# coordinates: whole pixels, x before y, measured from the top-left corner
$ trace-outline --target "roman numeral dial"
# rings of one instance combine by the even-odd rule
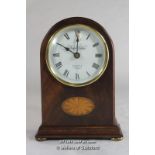
[[[90,36],[90,32],[86,38],[86,40],[88,40]]]
[[[70,38],[68,34],[66,32],[64,35],[67,40],[71,39]]]
[[[86,26],[83,26],[79,24],[75,25],[72,26],[72,25],[65,27],[59,31],[55,33],[54,38],[52,38],[49,42],[49,47],[47,52],[48,58],[49,63],[48,68],[50,67],[52,72],[55,76],[54,77],[59,81],[63,83],[71,84],[71,86],[77,85],[80,86],[85,84],[91,83],[101,76],[104,66],[106,58],[106,50],[105,41],[92,29]]]
[[[59,69],[62,67],[62,62],[59,62],[55,64],[56,68]]]
[[[78,80],[80,79],[80,77],[78,73],[75,74],[75,79]]]
[[[99,65],[95,63],[93,63],[92,66],[93,68],[98,69],[99,67]]]
[[[99,45],[99,43],[97,42],[93,44],[93,47],[95,47]]]
[[[102,56],[102,54],[98,53],[99,54],[95,54],[95,57],[101,58]]]
[[[53,57],[59,57],[60,55],[60,53],[55,53],[54,52]]]
[[[68,69],[67,71],[66,69],[63,74],[65,77],[68,77],[69,73]]]

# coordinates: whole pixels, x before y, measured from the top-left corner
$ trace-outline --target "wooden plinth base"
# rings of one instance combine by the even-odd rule
[[[53,139],[53,140],[56,139],[103,139],[118,140],[122,140],[123,134],[122,136],[122,132],[119,126],[120,125],[104,126],[99,126],[81,127],[61,127],[43,126],[41,125],[39,129],[37,134],[36,135],[36,140],[41,141]]]

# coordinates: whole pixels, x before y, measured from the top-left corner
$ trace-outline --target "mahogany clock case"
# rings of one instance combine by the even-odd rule
[[[54,25],[48,32],[43,40],[41,47],[40,57],[41,71],[41,85],[42,107],[42,123],[36,135],[36,140],[57,139],[67,139],[71,138],[76,139],[103,139],[122,138],[123,136],[120,128],[116,121],[115,116],[115,85],[114,54],[114,50],[112,41],[109,36],[105,29],[99,24],[92,20],[87,18],[77,17],[72,17],[61,21]],[[98,31],[104,38],[107,44],[109,51],[109,60],[108,65],[103,75],[95,82],[89,85],[81,87],[73,87],[64,85],[55,79],[50,73],[47,67],[45,58],[47,45],[50,38],[54,33],[64,27],[69,26],[76,24],[83,24],[89,26],[94,29]],[[85,97],[91,100],[95,103],[95,108],[90,114],[83,116],[71,116],[66,114],[62,111],[61,106],[62,102],[67,99],[72,97]]]

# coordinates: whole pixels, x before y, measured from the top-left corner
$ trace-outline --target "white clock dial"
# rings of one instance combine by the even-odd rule
[[[89,84],[97,80],[102,74],[105,70],[108,62],[109,54],[107,46],[105,41],[103,37],[95,30],[89,27],[84,25],[77,24],[75,25],[66,27],[58,31],[53,35],[49,41],[47,51],[47,55],[46,59],[48,67],[53,76],[58,80],[63,83],[72,86],[81,86]]]

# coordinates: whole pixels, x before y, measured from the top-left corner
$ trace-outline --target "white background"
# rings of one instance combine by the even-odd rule
[[[123,131],[124,136],[124,140],[118,143],[109,141],[100,141],[96,144],[101,146],[101,151],[95,151],[95,153],[102,154],[104,153],[108,155],[128,155],[128,58],[128,46],[129,42],[128,37],[128,0],[116,0],[118,1],[110,0],[106,1],[106,0],[101,1],[91,0],[87,1],[80,0],[76,1],[72,0],[65,1],[59,0],[48,0],[44,1],[40,0],[27,1],[27,155],[41,154],[40,155],[55,153],[53,154],[61,154],[62,152],[56,150],[56,146],[59,145],[59,141],[48,141],[41,143],[35,141],[34,137],[36,133],[41,122],[41,114],[40,79],[40,46],[43,38],[51,26],[57,22],[65,18],[76,16],[78,16],[90,18],[100,23],[106,29],[113,40],[115,48],[116,62],[116,116],[120,124]],[[74,154],[78,154],[78,151],[66,151],[62,154],[67,154],[69,153]],[[94,151],[84,151],[80,153],[87,154],[94,154]]]
[[[86,154],[94,154],[94,153],[110,155],[128,155],[128,58],[128,43],[129,45],[128,27],[129,23],[128,22],[128,0],[98,0],[100,1],[92,0],[87,1],[79,0],[78,1],[72,0],[63,1],[61,0],[45,0],[47,1],[39,0],[28,0],[27,3],[27,154],[32,155],[36,154],[43,155],[46,153],[46,155],[50,155],[51,153],[58,154],[62,154],[62,152],[56,150],[56,146],[59,145],[59,141],[48,141],[41,143],[35,141],[34,137],[36,133],[41,122],[41,114],[40,79],[40,46],[43,38],[52,25],[61,20],[69,17],[78,16],[90,18],[96,21],[105,27],[112,39],[114,43],[115,49],[116,63],[116,116],[118,121],[121,125],[122,130],[124,135],[124,140],[118,143],[109,141],[97,141],[96,145],[101,147],[101,151],[64,151],[63,154],[66,155],[69,153],[73,154],[77,154],[81,153]]]
[[[1,145],[0,154],[14,154],[18,155],[25,154],[25,110],[26,98],[25,94],[26,87],[25,83],[26,79],[25,71],[26,63],[25,57],[26,51],[25,41],[26,37],[25,28],[25,5],[24,1],[18,0],[6,1],[1,2],[0,8],[1,30],[0,28],[1,55],[0,68],[1,72],[0,81],[1,101],[0,116],[1,126],[0,130],[1,134]],[[140,154],[142,155],[151,154],[155,154],[154,145],[155,132],[154,117],[154,102],[155,104],[154,96],[155,78],[154,69],[155,63],[154,58],[155,54],[154,41],[155,28],[154,19],[154,1],[152,0],[145,1],[141,0],[131,0],[130,3],[130,155]],[[8,45],[9,38],[11,41]],[[46,150],[43,154],[47,154]],[[103,154],[107,154],[107,152],[103,152]]]

